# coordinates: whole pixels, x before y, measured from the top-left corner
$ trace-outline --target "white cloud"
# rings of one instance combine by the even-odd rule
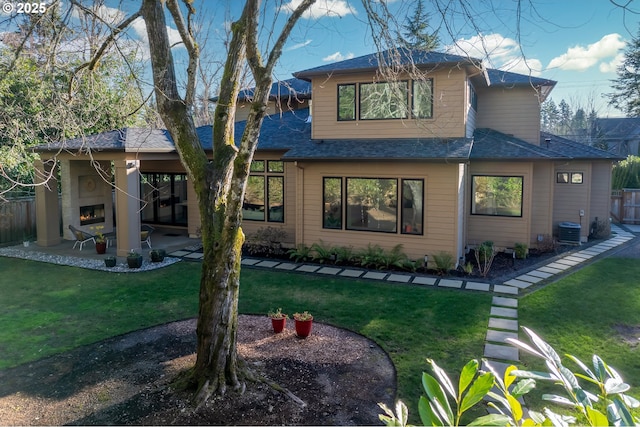
[[[602,62],[599,66],[600,72],[605,73],[613,73],[617,72],[618,67],[624,63],[625,57],[624,53],[618,53],[614,58],[614,59],[608,62]]]
[[[595,43],[584,46],[577,46],[569,48],[567,52],[551,60],[547,68],[559,68],[563,70],[584,71],[594,66],[604,59],[614,57],[625,47],[625,43],[619,34],[614,33],[605,36]]]
[[[447,52],[454,53],[458,55],[481,59],[484,61],[486,66],[490,68],[496,68],[507,71],[535,76],[540,75],[542,68],[542,64],[538,59],[532,58],[524,58],[517,41],[513,39],[505,37],[500,34],[495,33],[486,35],[481,34],[465,39],[459,39],[452,45],[445,48]]]
[[[349,59],[353,59],[354,55],[353,53],[348,53],[344,55],[340,52],[336,52],[334,53],[323,58],[322,57],[322,61],[327,62],[334,62],[341,61]]]
[[[356,11],[350,7],[348,3],[344,0],[318,0],[302,15],[304,18],[311,19],[317,19],[323,17],[342,17],[351,14],[356,14]],[[292,13],[302,2],[302,0],[290,0],[289,3],[283,4],[281,8],[288,13]]]
[[[287,51],[291,51],[299,49],[308,45],[313,41],[310,38],[309,40],[305,40],[305,41],[291,46],[285,49]]]

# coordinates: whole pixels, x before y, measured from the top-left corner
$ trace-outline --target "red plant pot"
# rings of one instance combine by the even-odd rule
[[[106,246],[107,246],[106,242],[96,242],[95,245],[96,250],[98,254],[104,254],[106,251]]]
[[[271,318],[272,325],[274,333],[281,333],[284,329],[286,325],[286,317],[282,317],[284,318]]]
[[[305,320],[303,321],[299,320],[295,320],[295,327],[297,336],[301,338],[305,338],[310,335],[312,328],[313,319],[310,320]]]

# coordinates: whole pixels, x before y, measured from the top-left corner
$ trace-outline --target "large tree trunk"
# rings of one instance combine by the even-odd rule
[[[267,64],[263,65],[257,41],[260,0],[247,0],[241,18],[232,25],[232,35],[214,117],[213,132],[213,161],[208,160],[197,136],[195,124],[189,110],[192,105],[198,56],[198,48],[184,24],[177,0],[166,0],[166,4],[175,21],[189,55],[187,94],[184,101],[178,94],[173,61],[166,29],[163,2],[156,0],[144,0],[141,11],[147,27],[158,111],[173,140],[198,197],[204,252],[199,300],[200,304],[197,327],[197,358],[192,376],[193,384],[197,387],[196,402],[202,404],[214,393],[223,393],[229,387],[238,388],[242,386],[243,371],[239,369],[236,343],[238,319],[237,309],[241,261],[241,249],[245,238],[241,229],[242,205],[251,162],[258,143],[261,124],[266,112],[273,68],[293,27],[302,14],[316,0],[304,0],[289,17],[268,58]],[[235,114],[241,72],[246,61],[251,67],[256,86],[253,102],[239,147],[234,143]]]

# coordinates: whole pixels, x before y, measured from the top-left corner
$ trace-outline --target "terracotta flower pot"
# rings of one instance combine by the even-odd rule
[[[96,252],[99,254],[103,254],[106,252],[106,248],[107,246],[106,242],[96,242],[95,244]]]
[[[301,338],[305,338],[309,336],[312,330],[312,325],[313,321],[312,319],[310,320],[295,320],[295,327],[297,336]]]
[[[272,325],[274,333],[281,333],[284,329],[286,326],[286,322],[287,318],[285,317],[281,317],[283,318],[271,318]]]

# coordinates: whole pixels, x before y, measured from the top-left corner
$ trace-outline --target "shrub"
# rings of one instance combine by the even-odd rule
[[[366,249],[361,250],[358,254],[358,258],[360,259],[360,265],[363,267],[368,268],[372,267],[377,268],[382,264],[382,260],[384,256],[384,250],[377,244],[373,245],[369,243]]]
[[[297,262],[310,260],[312,257],[311,248],[301,243],[296,246],[296,247],[289,250],[287,252],[290,258]]]
[[[433,255],[433,259],[436,266],[436,271],[441,275],[446,275],[453,268],[455,264],[453,255],[445,251],[441,251]]]
[[[348,264],[354,262],[354,254],[353,247],[349,246],[342,246],[333,248],[336,257],[335,264]]]
[[[476,248],[474,252],[479,272],[482,277],[486,277],[488,274],[496,254],[492,241],[485,241]]]
[[[602,239],[608,237],[611,233],[611,229],[609,221],[600,220],[596,217],[594,221],[591,226],[590,237],[597,239]]]
[[[252,255],[279,256],[286,254],[282,246],[282,242],[286,237],[286,232],[279,228],[269,226],[261,228],[248,238],[244,246],[248,253]]]
[[[625,188],[640,188],[640,157],[631,155],[624,160],[614,165],[612,173],[612,189],[617,190]]]
[[[515,243],[514,248],[516,258],[520,259],[524,259],[527,257],[528,251],[528,245],[523,243]]]
[[[550,235],[546,234],[542,235],[542,239],[537,241],[537,246],[538,250],[542,253],[546,253],[555,251],[556,247],[556,242],[554,238]]]
[[[333,261],[335,261],[336,258],[334,250],[331,246],[326,245],[321,239],[318,243],[314,243],[311,247],[312,254],[313,260],[317,262],[322,263]]]

